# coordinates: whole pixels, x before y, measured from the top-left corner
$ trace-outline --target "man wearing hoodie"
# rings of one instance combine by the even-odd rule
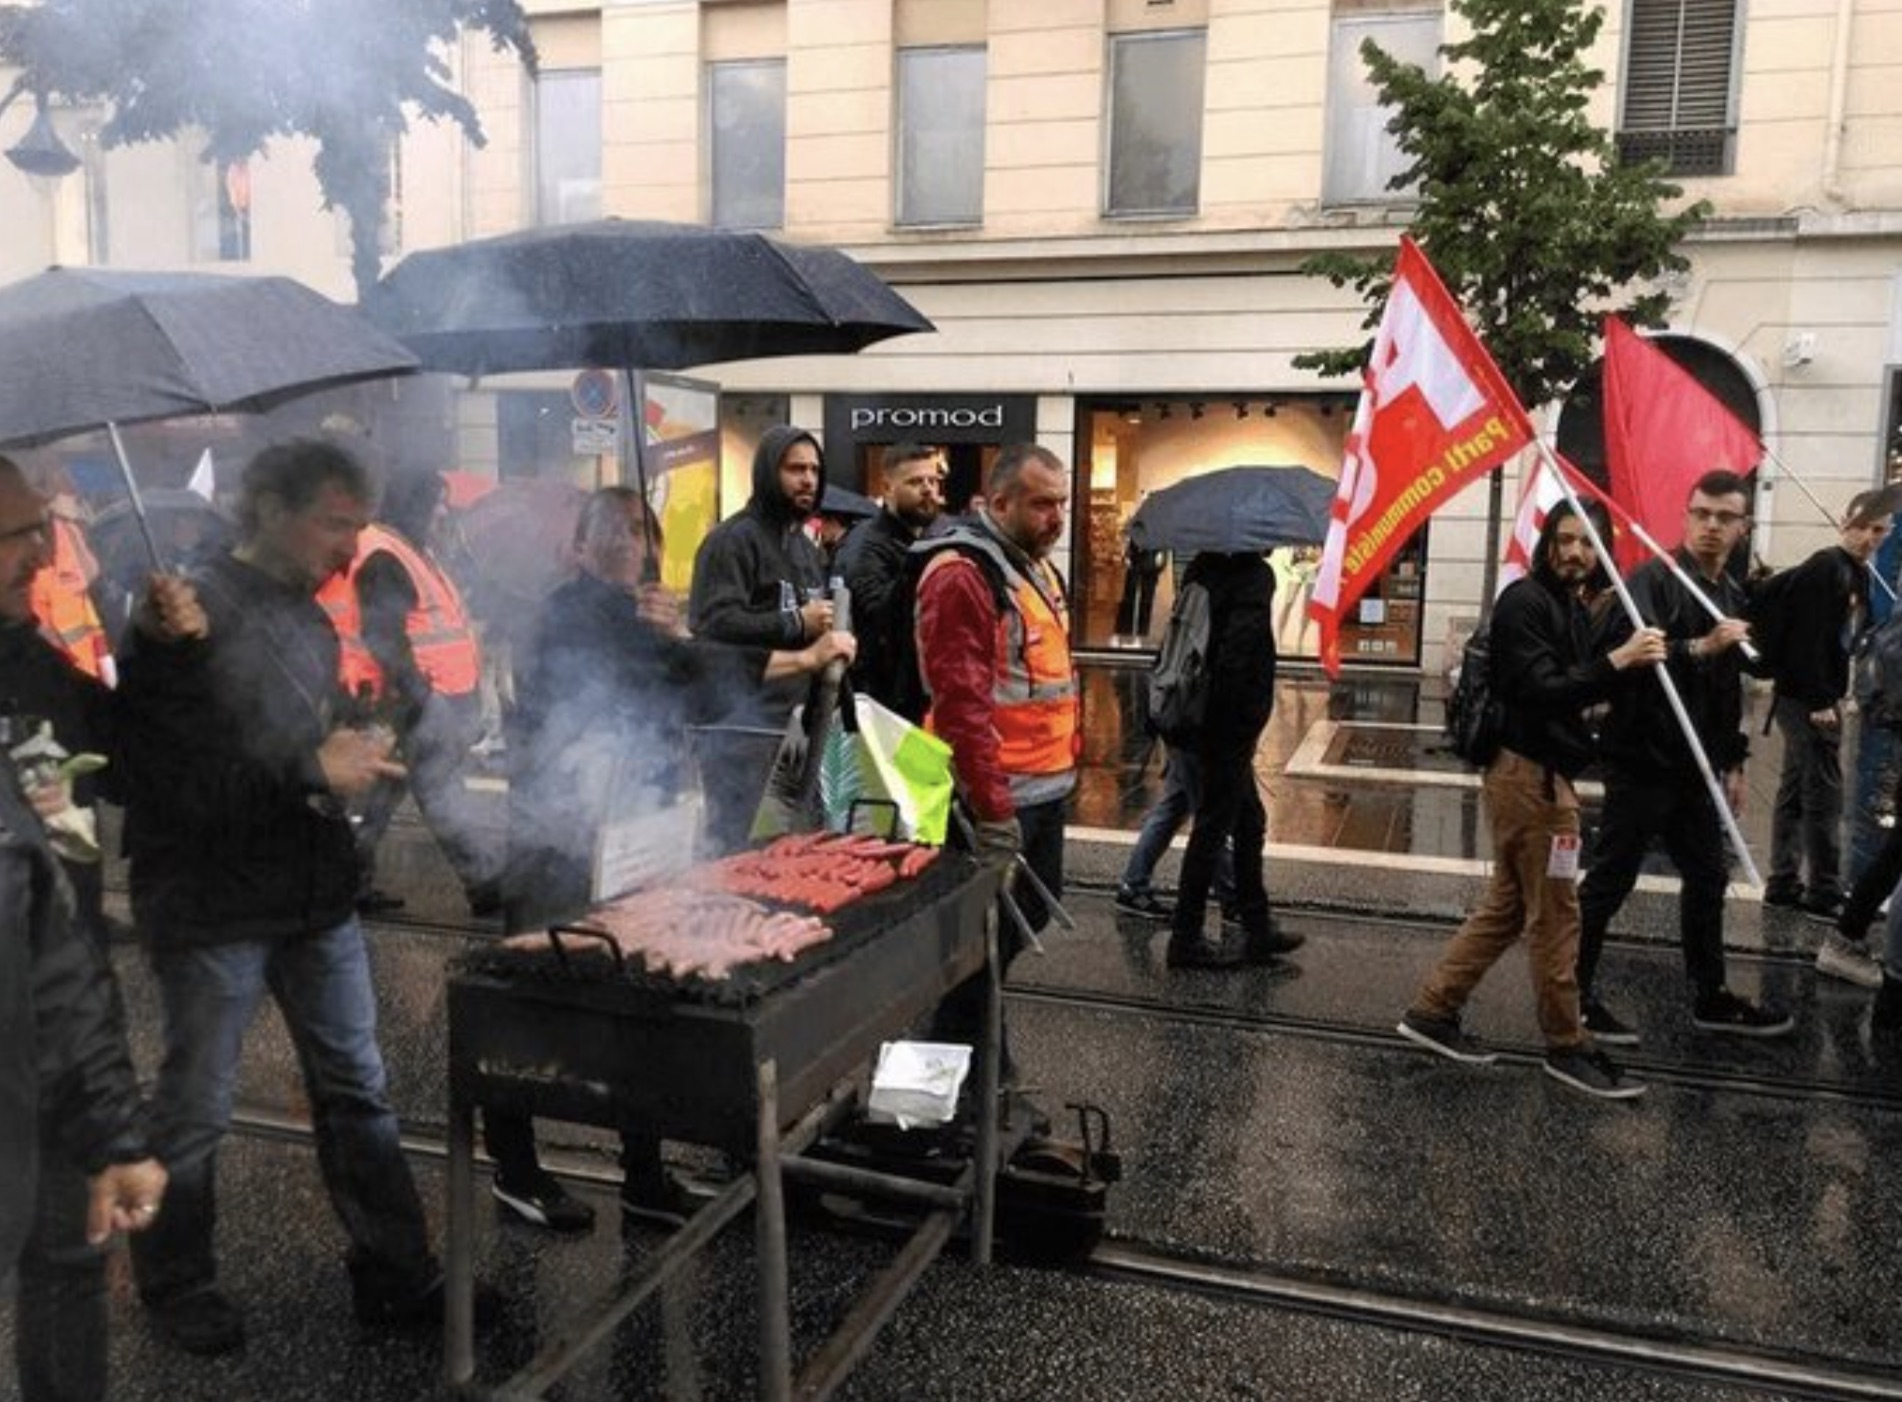
[[[753,493],[741,511],[711,530],[696,555],[688,603],[688,628],[697,638],[744,647],[798,650],[831,632],[833,609],[827,594],[824,556],[805,525],[818,510],[824,485],[824,458],[813,434],[788,424],[767,429],[753,458]],[[715,847],[728,850],[742,845],[766,779],[765,764],[747,750],[718,750],[709,744],[700,759],[708,807],[708,828]],[[810,685],[806,676],[769,680],[735,703],[725,723],[779,730]]]

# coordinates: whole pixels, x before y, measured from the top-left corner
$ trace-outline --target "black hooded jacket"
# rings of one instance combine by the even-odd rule
[[[1585,708],[1608,697],[1618,673],[1609,659],[1592,655],[1589,617],[1575,590],[1560,580],[1549,564],[1551,542],[1559,522],[1569,514],[1555,509],[1540,534],[1532,572],[1501,592],[1491,616],[1492,691],[1504,709],[1503,747],[1572,779],[1594,759],[1593,737],[1584,717]]]
[[[743,647],[796,650],[806,642],[799,612],[811,590],[823,589],[827,582],[823,553],[803,528],[804,519],[780,490],[778,470],[781,457],[799,440],[817,443],[811,434],[792,426],[777,426],[765,432],[754,458],[752,495],[741,512],[716,526],[701,545],[695,560],[688,604],[689,627],[697,637]],[[782,721],[805,687],[804,678],[793,678],[763,687],[760,720],[768,724]],[[821,468],[820,501],[825,487]]]
[[[1277,665],[1272,609],[1275,586],[1274,572],[1260,554],[1201,554],[1195,555],[1184,575],[1184,583],[1199,583],[1209,592],[1208,711],[1192,742],[1204,765],[1249,762],[1272,712]]]

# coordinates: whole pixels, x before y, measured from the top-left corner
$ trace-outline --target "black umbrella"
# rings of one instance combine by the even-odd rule
[[[259,410],[303,392],[415,370],[416,357],[348,309],[287,278],[56,268],[0,289],[0,446],[39,442],[106,427],[142,524],[144,509],[116,428],[126,423],[228,410]],[[158,548],[147,528],[146,539],[158,563]]]
[[[931,323],[869,270],[834,249],[783,243],[762,234],[672,223],[610,219],[589,223],[543,227],[408,255],[382,280],[365,311],[417,354],[426,367],[477,376],[512,371],[590,366],[668,370],[760,357],[851,353],[891,336],[933,330]]]
[[[932,324],[869,270],[834,249],[782,243],[763,234],[665,222],[611,220],[543,227],[408,255],[381,281],[365,309],[373,319],[417,353],[425,367],[471,375],[589,366],[621,369],[632,401],[634,369],[675,370],[719,362],[791,355],[852,353],[888,337],[933,329]],[[646,498],[645,463],[637,442],[629,445],[641,495]]]
[[[1316,544],[1325,540],[1336,482],[1300,466],[1238,466],[1193,476],[1151,494],[1141,504],[1127,526],[1129,538],[1138,548],[1190,555],[1205,551],[1223,553],[1263,552],[1285,545]]]

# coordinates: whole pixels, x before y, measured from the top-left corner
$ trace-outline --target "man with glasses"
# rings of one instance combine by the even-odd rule
[[[1594,983],[1607,927],[1630,893],[1650,844],[1660,840],[1680,876],[1680,938],[1692,999],[1692,1021],[1701,1030],[1761,1037],[1784,1036],[1793,1026],[1790,1016],[1759,1007],[1726,988],[1722,922],[1726,877],[1725,828],[1695,758],[1656,678],[1629,672],[1617,678],[1600,741],[1605,797],[1595,856],[1580,889],[1581,930],[1578,976],[1584,1024],[1598,1042],[1635,1045],[1639,1033],[1605,1006]],[[1677,562],[1725,617],[1716,622],[1662,559],[1650,561],[1630,576],[1630,589],[1641,613],[1666,639],[1668,665],[1696,735],[1734,813],[1742,810],[1748,742],[1742,725],[1742,644],[1748,636],[1743,592],[1726,567],[1750,527],[1748,485],[1734,472],[1707,472],[1692,488]],[[1595,644],[1601,653],[1617,646],[1632,634],[1631,619],[1620,609],[1606,615]]]

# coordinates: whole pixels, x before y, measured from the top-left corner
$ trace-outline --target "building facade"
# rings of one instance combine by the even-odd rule
[[[489,138],[477,149],[447,130],[419,128],[392,154],[392,253],[545,223],[612,215],[714,223],[840,246],[876,269],[935,322],[938,332],[884,342],[855,357],[755,361],[694,371],[720,388],[722,511],[740,504],[750,443],[776,417],[823,429],[835,480],[876,491],[879,449],[904,438],[942,446],[955,501],[978,486],[989,451],[1027,430],[1075,464],[1075,520],[1065,549],[1086,645],[1104,648],[1157,632],[1170,596],[1168,570],[1149,599],[1121,530],[1144,494],[1197,471],[1247,462],[1337,472],[1353,388],[1293,368],[1300,352],[1357,340],[1362,307],[1298,267],[1313,252],[1391,248],[1409,209],[1385,184],[1400,164],[1357,57],[1363,38],[1430,65],[1450,19],[1437,4],[1372,0],[527,0],[542,63],[533,77],[472,40],[454,57]],[[1793,473],[1827,504],[1902,471],[1902,5],[1881,0],[1616,0],[1594,57],[1608,77],[1593,110],[1629,154],[1666,156],[1690,198],[1709,198],[1717,215],[1688,248],[1692,270],[1674,283],[1666,347],[1756,423],[1775,459],[1759,487],[1757,553],[1787,563],[1829,537]],[[10,207],[39,212],[0,235],[0,273],[15,277],[55,259],[156,267],[211,263],[290,273],[347,298],[346,230],[317,206],[307,153],[288,143],[242,172],[212,172],[175,147],[100,152],[85,145],[84,114],[65,113],[86,174],[43,192],[0,170]],[[1346,636],[1349,660],[1433,668],[1481,590],[1485,493],[1475,487],[1441,511]],[[461,465],[504,473],[613,471],[566,451],[568,376],[552,376],[460,394],[444,425]],[[1299,613],[1312,561],[1282,552],[1283,644],[1312,652]],[[1563,406],[1544,406],[1541,421],[1562,436]]]

